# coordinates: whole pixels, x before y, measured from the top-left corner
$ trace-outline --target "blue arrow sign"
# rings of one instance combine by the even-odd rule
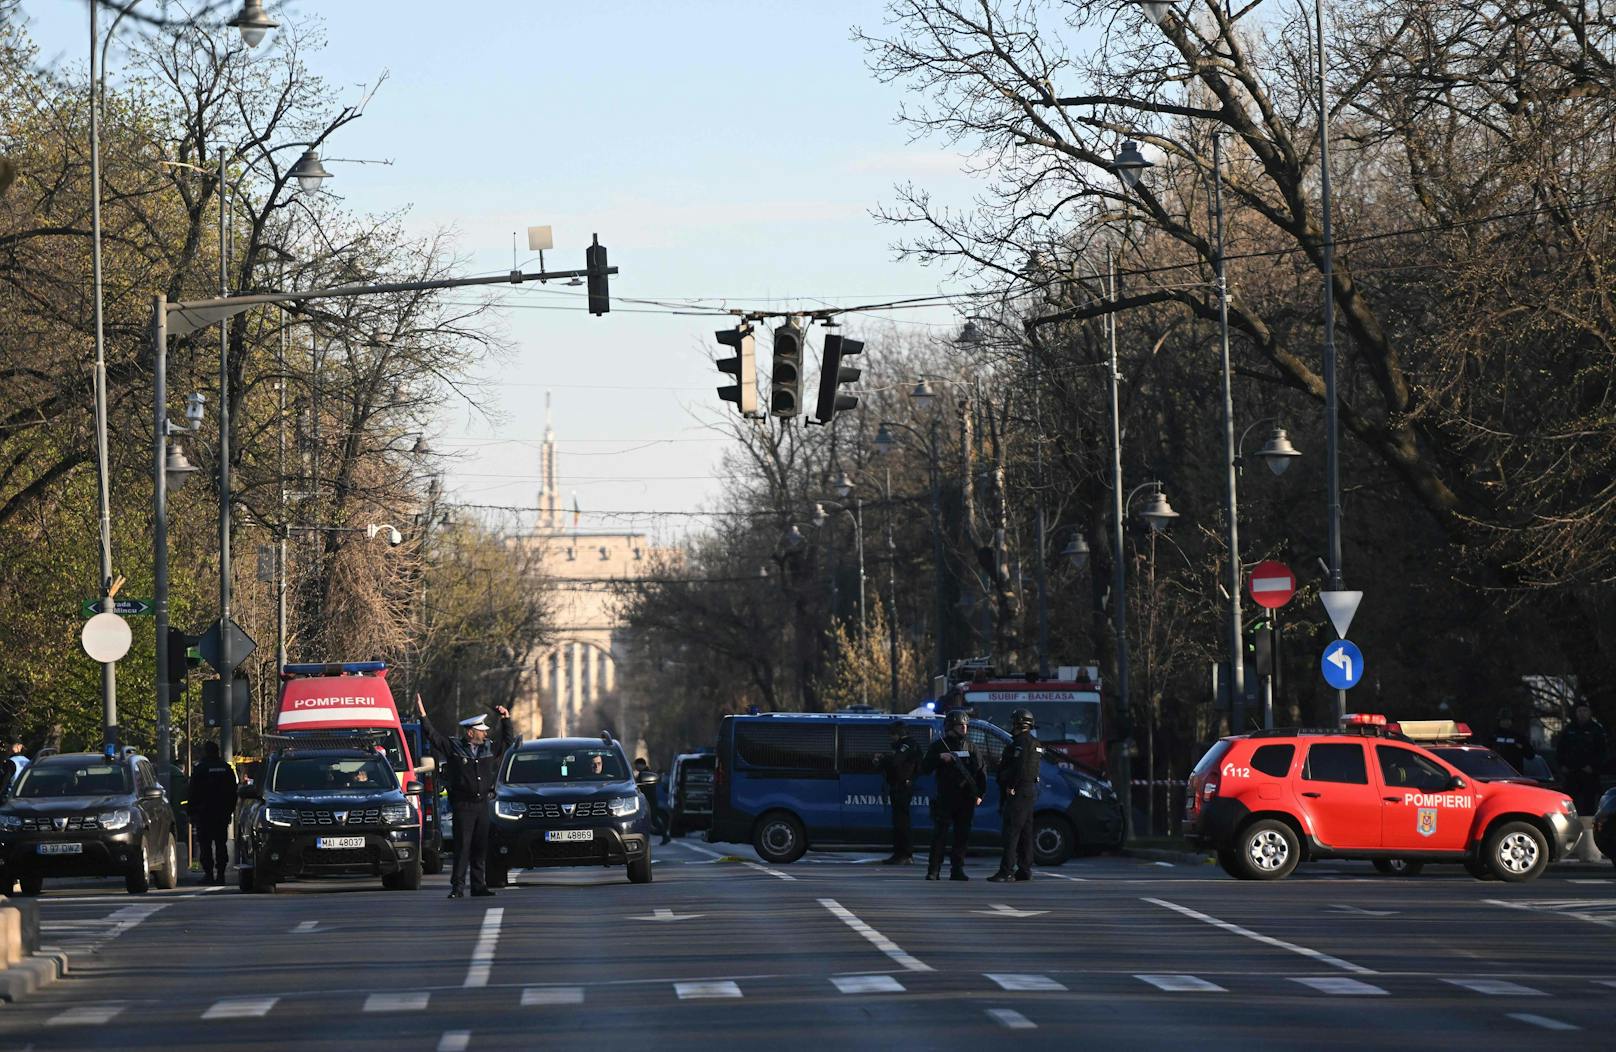
[[[1340,690],[1350,689],[1361,681],[1364,669],[1364,659],[1358,647],[1348,640],[1343,639],[1331,643],[1325,648],[1321,661],[1323,676],[1330,687]]]

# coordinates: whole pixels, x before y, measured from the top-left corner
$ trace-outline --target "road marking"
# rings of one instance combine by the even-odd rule
[[[1443,978],[1444,982],[1488,996],[1547,996],[1545,992],[1507,980],[1480,978]]]
[[[268,998],[231,998],[218,1001],[206,1010],[202,1016],[203,1020],[264,1017],[280,999],[276,997]]]
[[[1013,908],[1006,904],[993,904],[989,910],[976,910],[972,912],[982,915],[995,916],[1009,918],[1022,918],[1045,914],[1051,911],[1045,910],[1025,910]]]
[[[417,1011],[426,1009],[430,996],[430,992],[375,993],[368,996],[362,1010],[367,1013],[381,1012]]]
[[[932,967],[903,951],[898,945],[864,922],[849,910],[842,906],[834,899],[823,898],[817,900],[819,904],[836,916],[893,960],[909,971],[925,972],[934,971]]]
[[[470,1031],[462,1030],[447,1031],[443,1034],[437,1047],[437,1052],[465,1052],[470,1042]]]
[[[584,1003],[584,991],[582,987],[530,987],[523,990],[521,1001],[523,1007],[554,1005],[574,1005]]]
[[[770,875],[786,881],[795,881],[797,878],[775,869],[756,863],[745,860],[742,864],[747,867]]]
[[[1348,977],[1329,976],[1325,977],[1302,977],[1292,978],[1293,982],[1310,987],[1320,992],[1333,995],[1354,996],[1382,996],[1388,993],[1385,989]]]
[[[1348,904],[1331,904],[1331,909],[1353,914],[1378,917],[1382,917],[1395,915],[1400,911],[1376,910],[1366,909]]]
[[[1143,900],[1230,932],[1264,944],[1289,951],[1349,972],[1367,975],[1377,973],[1373,970],[1310,948],[1255,932],[1251,930],[1166,900],[1147,897]]]
[[[1034,1029],[1036,1025],[1019,1012],[1009,1009],[990,1009],[985,1013],[993,1020],[1010,1029]]]
[[[715,860],[721,859],[725,857],[723,854],[698,845],[681,840],[676,842],[681,846],[707,856]]]
[[[1023,992],[1040,991],[1065,991],[1068,987],[1044,975],[1021,974],[985,973],[985,977],[991,980],[1007,991]]]
[[[319,921],[303,921],[298,923],[295,927],[291,929],[291,934],[305,934],[314,932],[318,927]]]
[[[1573,1031],[1580,1030],[1580,1027],[1557,1019],[1529,1013],[1509,1013],[1507,1017],[1512,1019],[1545,1029],[1557,1031]]]
[[[1040,870],[1035,875],[1035,879],[1051,878],[1074,882],[1087,882],[1088,878],[1070,876],[1068,875]]]
[[[172,905],[179,898],[192,896],[175,896],[159,902],[150,902],[119,908],[106,917],[94,922],[54,921],[42,922],[42,931],[51,931],[61,935],[60,941],[44,946],[45,949],[57,949],[80,954],[97,952],[100,947],[133,929],[158,912]],[[104,899],[44,899],[44,903],[69,901],[98,902],[103,905],[110,904]],[[58,923],[76,925],[73,929],[48,927]],[[102,930],[90,935],[91,923]],[[77,930],[82,923],[84,931]]]
[[[626,918],[647,921],[675,921],[700,917],[705,915],[696,913],[686,914],[676,914],[671,909],[656,908],[651,915],[642,915],[630,916]]]
[[[673,984],[679,1000],[726,998],[739,998],[743,996],[737,984],[732,981],[686,981]]]
[[[831,980],[840,993],[847,994],[905,992],[905,987],[894,977],[886,975],[833,976]]]
[[[1596,984],[1612,988],[1616,988],[1616,979],[1599,979],[1594,981]]]
[[[1507,908],[1566,916],[1607,927],[1616,926],[1616,901],[1578,899],[1570,900],[1533,900],[1517,901],[1488,899],[1483,901],[1489,904]]]
[[[121,1004],[95,1005],[75,1007],[50,1018],[47,1022],[48,1026],[94,1025],[105,1024],[122,1012],[126,1006]]]
[[[1184,974],[1138,974],[1136,978],[1165,991],[1174,992],[1226,992],[1224,987],[1196,976]]]
[[[1580,884],[1604,885],[1616,882],[1608,878],[1576,878],[1569,880],[1569,883]]]
[[[1163,861],[1155,861],[1151,864],[1158,867],[1174,868],[1174,863]]]
[[[477,942],[463,984],[463,988],[478,988],[487,986],[500,934],[503,912],[503,907],[495,907],[487,910]]]

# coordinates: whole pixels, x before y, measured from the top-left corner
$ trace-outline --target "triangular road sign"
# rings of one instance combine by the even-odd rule
[[[1340,639],[1345,639],[1357,609],[1363,597],[1363,591],[1321,591],[1320,598]]]

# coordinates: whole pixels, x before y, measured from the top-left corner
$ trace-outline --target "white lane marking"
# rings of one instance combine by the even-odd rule
[[[280,999],[276,997],[267,998],[231,998],[218,1001],[207,1009],[202,1016],[202,1020],[249,1018],[264,1017]]]
[[[1353,996],[1380,996],[1387,995],[1388,991],[1377,986],[1344,976],[1328,976],[1326,977],[1302,977],[1292,978],[1293,982],[1310,987],[1320,992],[1332,995]]]
[[[584,1003],[584,989],[580,987],[531,987],[524,989],[521,999],[521,1005],[526,1007],[552,1005],[574,1005]]]
[[[1596,980],[1593,980],[1595,984],[1612,988],[1616,988],[1616,979],[1600,979]]]
[[[905,987],[894,977],[887,975],[832,976],[831,982],[842,994],[905,992]]]
[[[362,1010],[367,1013],[384,1012],[419,1011],[427,1008],[430,996],[430,992],[421,991],[417,992],[379,993],[368,995]]]
[[[1489,899],[1483,901],[1491,905],[1520,910],[1555,914],[1609,927],[1616,926],[1616,902],[1609,900],[1532,900],[1516,901]]]
[[[313,933],[318,927],[319,921],[303,921],[298,923],[295,927],[291,929],[291,934],[300,934]]]
[[[133,929],[158,912],[170,906],[177,900],[177,896],[163,901],[124,906],[93,924],[99,929],[92,934],[90,921],[42,922],[42,930],[56,932],[59,939],[43,948],[78,953],[92,953],[98,951],[100,947]],[[75,925],[73,929],[47,927],[59,923],[71,923]],[[44,903],[65,901],[45,899]],[[98,900],[104,905],[109,904],[104,900]],[[81,924],[84,930],[78,930]]]
[[[1089,878],[1071,876],[1063,874],[1050,872],[1043,870],[1039,870],[1035,875],[1035,879],[1053,878],[1073,882],[1087,882]]]
[[[1445,978],[1441,981],[1487,996],[1547,996],[1543,991],[1522,985],[1509,980],[1480,978]]]
[[[1051,911],[1045,910],[1026,910],[1013,908],[1007,904],[993,904],[989,910],[973,910],[975,914],[1011,918],[1022,918],[1045,914]]]
[[[1579,1026],[1556,1019],[1530,1013],[1508,1013],[1509,1018],[1548,1030],[1561,1031],[1572,1031],[1581,1030]]]
[[[1064,991],[1068,988],[1045,975],[1022,974],[984,973],[985,977],[991,980],[1007,991]]]
[[[93,1025],[105,1024],[122,1012],[126,1006],[121,1004],[94,1005],[71,1008],[52,1017],[47,1022],[48,1026]]]
[[[487,986],[497,946],[504,911],[502,907],[495,907],[487,910],[477,942],[463,984],[463,988],[478,988]]]
[[[1356,974],[1371,975],[1377,973],[1373,970],[1310,948],[1262,934],[1169,901],[1145,896],[1143,900],[1197,920],[1267,945],[1286,950]]]
[[[932,967],[917,959],[901,949],[898,945],[864,922],[849,910],[842,906],[834,899],[823,898],[817,900],[819,904],[836,916],[887,956],[910,971],[925,972],[933,971]]]
[[[1224,988],[1214,983],[1196,976],[1184,974],[1137,974],[1136,978],[1165,991],[1174,992],[1226,992]]]
[[[756,863],[747,861],[742,863],[746,867],[762,872],[786,881],[795,881],[797,878],[775,869]]]
[[[649,915],[630,915],[625,919],[634,919],[646,921],[675,921],[702,917],[704,914],[693,913],[689,914],[678,914],[667,908],[657,908]]]
[[[437,1052],[465,1052],[470,1042],[470,1031],[462,1030],[447,1031],[443,1034],[437,1047]]]
[[[989,1009],[986,1013],[989,1017],[1009,1029],[1034,1029],[1036,1025],[1019,1012],[1009,1009]]]
[[[1609,884],[1616,882],[1608,878],[1573,878],[1568,883],[1590,885],[1600,885]]]
[[[1155,861],[1151,864],[1158,867],[1175,868],[1173,863],[1164,861]]]
[[[1376,910],[1365,909],[1351,904],[1333,904],[1328,908],[1347,913],[1366,916],[1383,917],[1395,915],[1400,911]]]
[[[732,981],[689,981],[674,983],[676,994],[680,1000],[723,998],[739,998],[743,996],[737,984]]]
[[[682,840],[676,842],[681,846],[707,856],[715,860],[721,859],[725,857],[723,854],[693,843],[688,843]]]

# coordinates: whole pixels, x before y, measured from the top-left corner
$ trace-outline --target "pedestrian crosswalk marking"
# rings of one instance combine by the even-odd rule
[[[1320,992],[1333,995],[1358,996],[1376,996],[1387,995],[1388,991],[1378,986],[1347,977],[1327,976],[1323,977],[1296,977],[1292,981],[1312,988]]]
[[[363,1007],[363,1012],[391,1012],[424,1010],[428,1005],[430,992],[415,992],[377,993],[368,996]]]
[[[991,980],[1007,991],[1066,991],[1066,986],[1044,975],[984,973],[986,978]]]
[[[1444,978],[1444,982],[1488,996],[1546,996],[1543,991],[1506,980],[1481,978]]]
[[[582,987],[532,987],[524,989],[521,1000],[522,1006],[567,1005],[581,1004],[584,1000],[584,991]]]
[[[674,983],[675,991],[679,1000],[725,998],[741,998],[743,993],[734,981],[691,981]]]
[[[840,976],[832,977],[831,981],[840,992],[846,994],[900,992],[905,992],[905,987],[894,977],[887,975],[863,975],[861,976]]]
[[[1036,1028],[1036,1024],[1019,1012],[1009,1009],[989,1009],[986,1014],[1000,1024],[1011,1029],[1029,1029]]]
[[[447,1031],[443,1034],[437,1047],[437,1052],[465,1052],[470,1042],[470,1032],[465,1030],[457,1030],[455,1031]]]
[[[264,1017],[280,999],[276,997],[268,998],[231,998],[218,1001],[203,1013],[202,1020],[223,1019],[252,1018]]]
[[[1167,992],[1227,992],[1221,986],[1196,976],[1184,974],[1139,974],[1134,977]]]
[[[125,1005],[91,1005],[72,1008],[50,1018],[46,1023],[50,1026],[93,1025],[105,1024],[123,1011]]]
[[[1559,1031],[1573,1031],[1582,1029],[1578,1026],[1560,1020],[1529,1013],[1509,1013],[1509,1018],[1545,1029]]]

